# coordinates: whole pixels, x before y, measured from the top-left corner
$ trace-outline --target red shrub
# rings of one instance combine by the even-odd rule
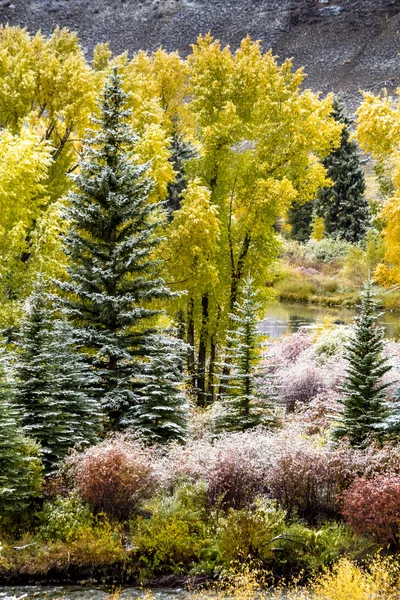
[[[400,538],[400,476],[393,474],[378,475],[372,479],[362,478],[356,479],[349,488],[342,495],[342,515],[359,534],[369,534],[379,543],[390,543],[398,545]]]
[[[74,455],[70,461],[74,486],[77,491],[84,501],[89,503],[96,512],[103,512],[112,518],[123,520],[136,510],[141,500],[150,496],[155,488],[156,480],[149,451],[137,442],[131,442],[121,437],[108,440],[89,449],[82,454]]]
[[[229,448],[220,452],[215,461],[206,475],[206,479],[208,486],[208,495],[209,503],[213,506],[217,505],[223,508],[230,508],[239,509],[245,507],[254,502],[255,497],[265,491],[265,483],[262,471],[257,463],[251,460],[249,456],[244,453],[236,452]]]

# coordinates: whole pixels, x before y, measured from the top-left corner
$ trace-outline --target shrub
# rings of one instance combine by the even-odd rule
[[[316,600],[369,600],[372,598],[385,600],[398,598],[399,573],[399,567],[393,560],[378,558],[370,565],[368,570],[356,565],[347,558],[343,558],[335,565],[332,570],[325,570],[325,573],[317,578],[312,587],[312,597]]]
[[[318,336],[314,346],[314,351],[317,357],[322,360],[336,356],[341,356],[351,333],[351,328],[342,325],[322,330]]]
[[[352,245],[346,242],[329,238],[325,238],[319,241],[315,240],[310,240],[306,245],[306,256],[309,261],[318,263],[323,262],[328,262],[341,261],[345,257],[346,257],[349,251],[352,247]]]
[[[298,403],[308,403],[318,395],[323,389],[324,385],[323,372],[312,362],[307,359],[305,360],[300,360],[286,369],[281,369],[276,375],[276,380],[282,402],[287,406],[288,410],[293,410]]]
[[[357,478],[348,489],[342,494],[342,513],[344,518],[358,533],[371,535],[377,542],[385,544],[389,543],[397,547],[399,546],[400,537],[400,476],[392,474],[382,474],[371,479],[363,478]]]
[[[250,561],[254,565],[265,567],[273,561],[272,547],[274,538],[286,528],[285,513],[270,501],[258,500],[255,511],[251,512],[245,509],[237,510],[231,509],[220,525],[217,542],[218,555],[220,564],[227,566],[237,563],[246,563]]]
[[[323,450],[314,448],[308,441],[294,441],[280,449],[269,470],[267,480],[270,496],[275,499],[291,515],[297,515],[313,524],[330,517],[334,517],[338,514],[339,510],[337,497],[354,479],[354,468],[351,454],[343,450]]]
[[[73,486],[84,501],[91,505],[96,513],[103,512],[113,519],[122,520],[127,519],[133,512],[137,510],[142,500],[151,496],[156,487],[157,480],[152,466],[151,453],[138,442],[130,441],[123,437],[116,437],[91,448],[81,454],[75,454],[70,460],[68,465],[72,472]]]
[[[64,542],[70,542],[80,538],[88,532],[92,530],[95,520],[92,512],[89,506],[84,504],[78,496],[74,495],[70,495],[66,497],[58,497],[52,502],[45,502],[42,512],[38,515],[42,524],[39,529],[39,534],[42,539],[47,540],[56,540]]]
[[[344,524],[328,523],[318,530],[312,529],[300,523],[291,523],[287,521],[285,512],[270,501],[261,500],[257,502],[257,508],[254,512],[230,510],[226,518],[221,524],[217,540],[218,558],[220,564],[231,569],[233,565],[251,564],[255,568],[271,571],[277,576],[288,578],[308,577],[325,566],[332,564],[345,554],[360,554],[370,548]]]
[[[193,485],[187,484],[177,488],[172,496],[156,498],[146,507],[151,512],[151,518],[137,517],[131,524],[131,529],[142,576],[151,577],[157,574],[168,573],[178,574],[189,571],[195,562],[200,560],[201,554],[207,544],[206,527],[206,513],[205,508],[206,500],[204,484]]]
[[[218,506],[225,509],[230,508],[240,509],[248,506],[253,503],[256,496],[266,490],[262,471],[259,465],[243,452],[234,451],[231,447],[225,450],[219,453],[214,463],[206,475],[208,499],[211,506]]]
[[[303,352],[312,346],[313,342],[312,336],[303,331],[299,331],[290,335],[286,335],[278,341],[273,343],[270,348],[271,352],[271,362],[274,363],[274,359],[281,357],[284,359],[284,364],[295,362]]]

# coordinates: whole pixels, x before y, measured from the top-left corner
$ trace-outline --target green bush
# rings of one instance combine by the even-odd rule
[[[254,512],[245,509],[239,510],[231,509],[221,524],[217,540],[217,545],[219,561],[222,565],[228,567],[233,564],[251,563],[263,567],[273,562],[273,554],[272,547],[274,538],[285,530],[285,512],[277,507],[274,502],[262,500],[257,500],[257,506]]]
[[[142,577],[151,577],[158,574],[169,573],[177,574],[187,572],[199,561],[208,543],[208,535],[206,505],[206,489],[204,483],[194,485],[186,484],[176,490],[172,496],[157,498],[152,501],[147,507],[151,514],[151,518],[138,517],[131,522],[131,530]]]
[[[300,522],[288,522],[284,511],[271,501],[259,500],[255,511],[241,510],[231,510],[221,524],[217,538],[218,562],[223,568],[248,564],[260,569],[269,571],[280,577],[288,578],[302,576],[307,577],[332,564],[343,556],[356,558],[373,549],[370,542],[356,535],[346,526],[335,522],[326,524],[319,529],[313,529]]]
[[[95,519],[89,506],[85,504],[75,495],[70,495],[66,497],[58,497],[53,501],[45,503],[43,509],[38,516],[41,522],[38,534],[44,540],[55,540],[65,542],[71,542],[85,535],[88,531],[92,531],[95,524]]]
[[[341,261],[345,258],[352,247],[352,245],[347,242],[330,238],[325,238],[319,241],[315,240],[311,240],[305,245],[306,253],[305,252],[306,259],[312,263],[319,262],[323,262],[327,263]]]

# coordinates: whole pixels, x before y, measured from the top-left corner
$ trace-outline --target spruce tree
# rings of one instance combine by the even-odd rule
[[[318,215],[324,218],[326,233],[331,236],[337,237],[351,243],[356,243],[363,239],[368,227],[370,215],[368,202],[365,196],[365,178],[361,167],[358,147],[356,141],[350,139],[351,133],[350,128],[351,120],[346,116],[343,105],[336,97],[333,103],[333,118],[344,125],[342,133],[340,146],[324,159],[323,164],[327,170],[327,174],[333,182],[333,187],[320,189],[315,204],[315,209]]]
[[[17,340],[17,352],[15,370],[16,401],[20,411],[24,433],[40,443],[42,460],[46,474],[56,472],[59,461],[64,458],[72,447],[86,445],[95,442],[100,427],[98,405],[91,395],[95,381],[90,369],[81,356],[74,351],[70,327],[66,322],[53,320],[53,314],[48,305],[48,300],[37,286],[28,303],[30,308],[22,322],[20,333]]]
[[[30,440],[25,438],[20,426],[19,417],[13,398],[13,390],[1,363],[0,368],[0,519],[4,519],[8,515],[20,515],[28,507],[31,500],[41,495],[41,475],[42,467],[37,456],[39,448]],[[2,355],[2,362],[6,358]]]
[[[310,238],[312,230],[313,213],[315,201],[312,200],[304,203],[294,202],[288,212],[288,222],[291,227],[290,236],[291,238],[300,242],[307,242]]]
[[[160,266],[153,258],[153,253],[160,241],[156,231],[161,222],[162,206],[149,200],[152,182],[146,175],[149,165],[139,163],[134,153],[138,139],[127,123],[130,111],[125,109],[126,96],[122,89],[120,78],[116,69],[107,80],[98,105],[100,115],[92,120],[97,129],[90,131],[84,143],[79,174],[73,177],[77,191],[70,194],[65,214],[68,227],[63,246],[69,258],[68,281],[60,283],[62,304],[68,317],[72,322],[83,350],[99,374],[101,403],[109,418],[109,428],[122,429],[127,414],[132,415],[133,408],[139,400],[141,369],[141,359],[146,353],[145,346],[155,318],[161,313],[150,305],[151,301],[168,297],[170,293],[163,280],[154,275]]]
[[[352,336],[345,348],[345,358],[347,362],[346,375],[342,388],[341,386],[343,411],[337,419],[333,431],[334,438],[338,440],[346,435],[352,446],[361,447],[365,445],[370,437],[380,437],[384,431],[386,422],[389,415],[385,391],[391,383],[382,383],[382,377],[392,369],[387,359],[382,356],[384,340],[384,329],[377,324],[379,316],[371,282],[367,281],[363,291],[360,312],[356,318]]]
[[[187,350],[186,344],[172,335],[157,333],[148,338],[146,345],[146,350],[148,358],[143,367],[143,386],[140,391],[140,400],[132,412],[131,421],[127,414],[127,425],[133,424],[145,437],[153,442],[163,442],[173,440],[184,441],[187,433],[187,400],[182,388],[184,383],[182,374]]]
[[[261,424],[272,424],[274,420],[272,414],[271,407],[273,396],[272,390],[268,390],[270,394],[256,389],[256,381],[259,374],[259,364],[261,356],[261,336],[258,330],[258,323],[257,314],[262,306],[257,300],[258,292],[253,289],[253,281],[247,278],[244,282],[240,300],[236,302],[234,312],[229,316],[233,327],[228,333],[224,362],[218,365],[222,369],[220,391],[217,398],[221,405],[221,413],[216,420],[216,431],[242,431]]]
[[[174,212],[180,208],[182,194],[187,186],[187,181],[185,171],[185,166],[188,161],[196,156],[196,153],[193,145],[186,141],[177,133],[175,133],[172,138],[171,149],[171,156],[170,161],[174,168],[176,175],[175,180],[168,185],[167,210],[169,220],[171,220]]]

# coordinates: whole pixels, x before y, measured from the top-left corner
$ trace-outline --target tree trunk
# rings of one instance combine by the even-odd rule
[[[201,407],[206,407],[207,402],[205,374],[207,346],[208,330],[208,321],[209,299],[208,294],[204,294],[202,298],[202,321],[200,334],[198,358],[197,381],[197,404]]]
[[[194,312],[194,300],[190,299],[189,301],[187,317],[187,343],[189,346],[187,357],[187,364],[188,372],[190,376],[193,389],[196,389],[195,359],[195,352],[194,348],[195,344]]]
[[[216,338],[215,334],[212,334],[210,342],[210,355],[208,376],[207,399],[208,403],[213,403],[215,400],[215,395],[214,374],[215,370],[216,350]]]

